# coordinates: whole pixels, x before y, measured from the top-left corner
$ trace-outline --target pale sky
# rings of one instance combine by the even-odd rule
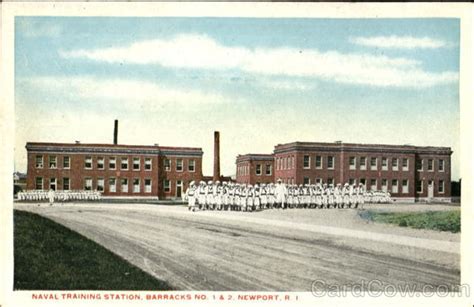
[[[119,119],[119,143],[123,144],[203,147],[203,171],[205,175],[212,175],[213,130],[221,131],[221,170],[225,176],[235,174],[235,155],[249,153],[272,153],[275,144],[297,141],[350,142],[452,147],[452,179],[457,180],[460,174],[459,93],[459,19],[386,19],[184,18],[34,17],[15,17],[15,108],[16,120],[15,169],[26,172],[26,151],[24,147],[27,141],[56,142],[111,143],[113,139],[113,119]]]

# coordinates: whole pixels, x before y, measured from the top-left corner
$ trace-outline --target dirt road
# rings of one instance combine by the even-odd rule
[[[380,243],[354,238],[344,239],[337,236],[287,229],[271,223],[247,222],[252,213],[236,213],[234,219],[222,219],[219,212],[202,214],[189,212],[183,207],[171,207],[147,205],[89,204],[74,204],[52,207],[21,204],[15,208],[35,212],[52,219],[99,243],[140,268],[182,290],[246,290],[311,291],[313,281],[322,279],[327,286],[338,284],[364,284],[364,287],[377,288],[382,284],[401,285],[416,285],[419,289],[424,285],[454,285],[460,282],[457,259],[459,255],[441,252],[434,252],[413,247],[391,247],[389,243]],[[379,281],[368,286],[367,282],[375,279]]]

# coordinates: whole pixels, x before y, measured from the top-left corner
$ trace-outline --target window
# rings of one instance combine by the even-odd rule
[[[111,177],[110,179],[109,177],[109,192],[114,193],[116,192],[116,178]]]
[[[350,178],[349,181],[349,185],[353,185],[355,183],[355,179],[354,178]]]
[[[122,157],[121,160],[121,170],[128,170],[128,157]]]
[[[265,174],[268,176],[271,176],[272,174],[272,165],[270,164],[266,164],[265,170]]]
[[[388,159],[384,157],[383,156],[381,162],[382,168],[382,170],[388,170]]]
[[[406,193],[405,194],[409,192],[409,189],[408,180],[404,179],[402,181],[402,193]]]
[[[416,192],[418,193],[422,193],[423,191],[423,181],[421,180],[417,180],[416,183]]]
[[[145,170],[148,171],[152,170],[152,159],[150,158],[145,158],[144,167]]]
[[[97,181],[97,191],[103,192],[104,190],[104,178],[98,178]]]
[[[428,159],[427,162],[428,165],[427,166],[428,171],[434,171],[434,160],[432,159]]]
[[[57,157],[55,156],[49,156],[49,168],[52,169],[56,169],[57,167]]]
[[[257,164],[256,167],[255,171],[257,176],[260,176],[261,174],[261,164]]]
[[[109,160],[109,169],[111,170],[115,170],[116,168],[116,158],[114,157],[110,157]]]
[[[50,182],[49,189],[53,190],[55,191],[57,187],[57,182],[56,178],[50,178]]]
[[[372,157],[370,160],[371,171],[372,170],[377,170],[377,159],[376,157]]]
[[[188,171],[191,172],[195,172],[195,167],[196,161],[194,160],[189,160],[188,165]]]
[[[417,159],[416,162],[416,167],[417,171],[423,171],[423,160],[421,159]]]
[[[394,179],[392,181],[392,188],[391,192],[394,193],[398,193],[398,180]]]
[[[84,183],[84,190],[89,191],[93,190],[92,189],[92,178],[85,178]]]
[[[126,178],[122,178],[121,181],[121,192],[124,193],[128,193],[128,179]]]
[[[133,170],[140,170],[140,158],[138,157],[134,157],[133,160]]]
[[[180,172],[183,171],[183,159],[177,159],[176,162],[176,171]]]
[[[103,157],[98,157],[97,160],[97,169],[102,170],[104,169],[104,162],[105,164],[104,160],[105,161]]]
[[[70,190],[70,179],[68,178],[63,178],[63,190],[67,191]]]
[[[402,161],[403,172],[404,171],[408,171],[409,169],[409,160],[407,158],[403,158]]]
[[[392,158],[392,170],[394,171],[398,171],[399,169],[399,162],[398,158]]]
[[[359,181],[361,185],[362,184],[364,186],[366,186],[366,179],[365,178],[361,178]]]
[[[293,155],[291,158],[291,168],[294,169],[295,167],[295,158]]]
[[[165,179],[164,182],[164,192],[169,193],[171,191],[170,184],[170,180]]]
[[[444,194],[444,180],[439,180],[438,185],[438,193],[442,194],[443,192]]]
[[[87,169],[92,169],[92,157],[90,156],[86,156],[84,162],[85,160],[84,164],[84,168]]]
[[[284,159],[285,163],[284,164],[284,169],[288,169],[289,163],[289,158],[287,157],[285,158]]]
[[[308,185],[306,184],[310,184],[310,180],[309,177],[304,177],[304,179],[303,184]]]
[[[376,191],[377,189],[377,180],[375,179],[371,179],[370,182],[371,190]]]
[[[354,157],[349,157],[349,169],[351,170],[355,170],[356,168],[356,158]]]
[[[145,185],[145,193],[151,193],[151,179],[145,179],[144,183]]]
[[[438,171],[443,172],[444,172],[444,160],[441,160],[441,158],[438,162]]]
[[[310,167],[310,156],[308,155],[304,155],[303,160],[303,168],[305,169],[309,169]]]
[[[366,170],[367,167],[366,162],[367,164],[366,157],[360,157],[360,170]]]
[[[63,168],[66,169],[70,169],[70,157],[68,156],[64,156],[63,159]]]
[[[328,169],[334,169],[334,163],[335,159],[334,156],[329,156],[328,155],[327,160]]]
[[[43,178],[41,177],[36,177],[35,182],[35,189],[38,190],[43,190]]]
[[[41,155],[37,155],[35,158],[35,162],[36,168],[43,168],[43,156]]]
[[[322,184],[322,179],[320,178],[316,178],[315,181],[316,184]]]
[[[382,179],[381,181],[381,185],[382,191],[387,192],[388,188],[388,183],[387,179]]]
[[[171,160],[169,159],[165,159],[164,161],[164,165],[165,171],[170,171],[171,169]]]
[[[133,192],[135,193],[139,193],[140,191],[140,179],[138,178],[134,178],[133,181]]]
[[[332,184],[333,186],[334,182],[334,179],[332,178],[328,178],[327,183],[328,181],[329,186],[330,185]]]
[[[315,162],[315,166],[317,169],[321,169],[322,167],[322,157],[320,156],[316,156]]]

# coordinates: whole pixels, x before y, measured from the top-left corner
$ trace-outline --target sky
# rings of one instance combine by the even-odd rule
[[[53,142],[113,143],[113,119],[119,119],[119,144],[202,147],[203,151],[203,175],[212,175],[213,131],[218,130],[221,135],[221,172],[225,175],[235,175],[235,159],[238,154],[255,153],[272,153],[275,145],[288,142],[303,141],[391,144],[429,146],[447,146],[452,148],[452,180],[458,180],[460,173],[459,55],[460,28],[458,19],[332,19],[286,18],[94,17],[15,17],[15,170],[26,172],[26,141]]]

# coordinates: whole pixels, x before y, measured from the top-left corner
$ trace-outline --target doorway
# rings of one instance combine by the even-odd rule
[[[177,180],[176,185],[176,197],[179,198],[182,196],[183,183],[182,180]]]

